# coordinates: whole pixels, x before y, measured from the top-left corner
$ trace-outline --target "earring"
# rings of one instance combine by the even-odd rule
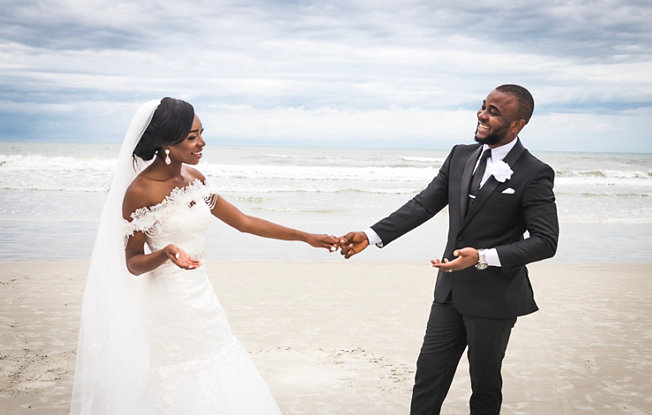
[[[170,165],[171,164],[171,160],[169,156],[170,152],[170,150],[169,149],[165,149],[165,155],[166,153],[165,162],[166,165]]]

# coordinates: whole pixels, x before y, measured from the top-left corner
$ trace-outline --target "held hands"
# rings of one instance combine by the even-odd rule
[[[167,257],[175,264],[179,267],[183,269],[190,270],[198,268],[201,264],[201,262],[197,260],[192,259],[189,254],[177,247],[176,245],[170,244],[165,248]]]
[[[365,249],[369,244],[366,234],[363,232],[350,232],[345,235],[338,238],[332,235],[320,234],[308,234],[306,241],[309,244],[314,247],[327,249],[331,252],[334,252],[340,249],[340,253],[347,259]]]
[[[453,254],[457,258],[451,261],[445,258],[443,260],[437,259],[431,261],[433,267],[440,269],[446,272],[451,272],[465,269],[478,263],[479,257],[477,250],[474,248],[466,247],[454,251]]]

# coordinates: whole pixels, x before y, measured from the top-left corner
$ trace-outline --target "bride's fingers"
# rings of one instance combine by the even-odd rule
[[[328,248],[330,252],[335,252],[340,248],[339,244],[335,243],[336,244],[329,244]]]
[[[183,251],[179,251],[174,254],[172,260],[176,265],[183,269],[196,269],[201,265],[201,261],[196,260],[191,258],[189,254],[188,254]]]
[[[336,251],[338,249],[339,241],[335,236],[331,235],[322,235],[322,236],[319,241],[319,247],[325,248],[332,252]]]
[[[185,264],[182,267],[182,268],[187,269],[195,269],[197,268],[202,264],[198,261],[192,261],[191,263]]]

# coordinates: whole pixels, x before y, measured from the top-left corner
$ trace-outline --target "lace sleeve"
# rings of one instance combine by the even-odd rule
[[[219,197],[219,195],[215,193],[212,193],[204,197],[204,199],[210,210],[212,210],[215,206]]]
[[[136,232],[140,231],[151,237],[159,233],[159,218],[155,211],[153,211],[148,208],[140,208],[131,214],[132,221],[130,222],[123,219],[123,232],[125,239],[125,241]]]
[[[219,195],[212,185],[212,182],[205,178],[204,189],[204,193],[203,198],[211,211],[215,206],[219,197]]]

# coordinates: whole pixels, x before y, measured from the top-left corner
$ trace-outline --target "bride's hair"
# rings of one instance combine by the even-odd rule
[[[173,145],[182,141],[189,134],[194,118],[194,109],[192,105],[182,100],[167,97],[162,99],[160,104],[154,113],[151,121],[140,139],[133,152],[133,156],[137,156],[145,160],[151,160],[161,147],[167,145]]]

